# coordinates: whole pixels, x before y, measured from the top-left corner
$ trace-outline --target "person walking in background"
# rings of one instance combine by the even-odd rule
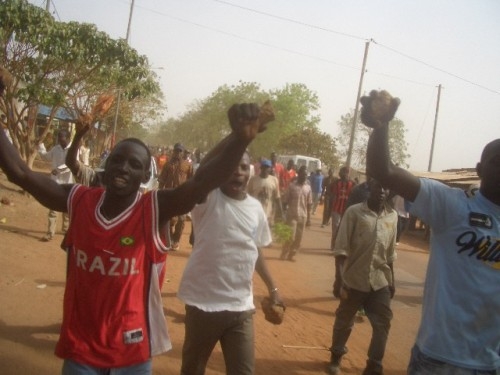
[[[391,161],[389,147],[389,123],[394,116],[400,102],[385,91],[371,91],[370,96],[361,98],[362,107],[361,116],[362,122],[373,129],[368,141],[367,156],[367,172],[376,179],[411,203],[410,213],[422,219],[431,226],[430,250],[422,308],[422,318],[408,368],[408,375],[444,375],[453,374],[468,375],[483,374],[496,375],[500,373],[500,203],[500,139],[493,140],[485,146],[476,167],[480,182],[480,189],[474,194],[467,194],[459,188],[452,188],[432,179],[418,178],[407,171],[394,165]]]
[[[276,153],[277,152],[272,152],[270,156],[270,160],[272,165],[271,168],[270,174],[276,177],[278,180],[280,188],[280,193],[284,192],[283,191],[283,187],[285,183],[285,167],[278,161],[278,157]]]
[[[79,156],[78,158],[81,163],[82,163],[86,166],[89,166],[90,164],[90,148],[87,141],[85,141],[81,143],[81,145],[78,150]]]
[[[185,147],[180,143],[176,143],[174,146],[173,153],[171,157],[164,166],[159,176],[159,189],[170,189],[178,187],[192,177],[193,173],[192,163],[185,159],[184,158]],[[170,221],[170,234],[172,242],[172,250],[179,250],[179,243],[185,226],[186,216],[187,215],[183,214],[172,218]]]
[[[322,184],[321,200],[323,201],[323,208],[324,206],[323,213],[322,222],[321,226],[322,228],[329,224],[330,219],[331,215],[331,195],[330,186],[334,179],[333,174],[333,169],[330,168],[328,171],[328,175],[323,179]]]
[[[271,228],[274,225],[275,209],[279,210],[278,213],[282,218],[282,209],[278,178],[270,174],[272,166],[272,164],[270,160],[265,159],[261,161],[260,168],[260,174],[252,177],[249,181],[247,190],[250,195],[259,200],[263,208]]]
[[[347,200],[346,205],[346,209],[351,206],[355,204],[364,202],[368,197],[369,195],[369,182],[371,178],[370,176],[366,175],[366,180],[355,185],[354,186],[351,191]]]
[[[287,163],[286,169],[284,175],[284,179],[282,187],[280,184],[280,188],[281,188],[283,193],[287,190],[290,183],[294,181],[297,177],[297,173],[295,169],[295,165],[293,159],[290,159]]]
[[[159,154],[156,159],[159,172],[160,171],[162,171],[164,166],[168,162],[169,156],[168,154],[169,152],[167,147],[164,147],[159,150]]]
[[[114,147],[106,161],[104,173],[105,188],[91,188],[76,184],[59,184],[42,173],[31,171],[4,134],[0,131],[0,166],[10,181],[20,186],[48,208],[58,211],[71,213],[71,222],[64,242],[68,259],[61,330],[55,353],[64,360],[62,375],[111,374],[152,374],[152,357],[171,349],[164,316],[160,286],[164,278],[166,255],[169,246],[165,228],[170,217],[188,212],[195,204],[204,200],[209,192],[228,180],[249,144],[266,126],[259,114],[259,107],[254,104],[232,105],[228,112],[232,132],[216,146],[220,150],[198,170],[195,176],[176,188],[139,193],[140,184],[150,178],[151,153],[144,143],[134,138],[123,140]]]
[[[310,218],[312,203],[312,193],[310,185],[307,182],[307,173],[306,166],[301,166],[298,171],[297,179],[290,184],[283,198],[283,202],[286,207],[286,224],[292,228],[292,234],[291,239],[283,244],[282,251],[280,257],[281,260],[288,260],[293,261],[296,254],[300,248],[304,231],[306,226],[310,226]]]
[[[337,231],[343,214],[346,208],[346,204],[351,191],[354,186],[354,182],[349,179],[349,168],[345,166],[340,168],[339,173],[339,178],[334,180],[330,187],[330,193],[332,201],[331,208],[332,230],[331,245],[331,249],[333,252]]]
[[[57,144],[47,151],[43,143],[39,144],[38,152],[42,159],[51,162],[51,176],[52,180],[59,184],[66,184],[74,182],[71,172],[65,163],[66,155],[70,140],[70,136],[69,131],[65,129],[61,129],[58,133],[57,138]],[[48,218],[48,226],[47,233],[40,240],[47,242],[52,240],[55,234],[57,225],[57,217],[58,215],[56,210],[49,209]],[[69,223],[69,218],[67,213],[63,212],[62,215],[63,219],[62,228],[62,232],[66,233]]]
[[[396,239],[396,243],[398,246],[402,234],[406,229],[409,218],[408,205],[405,199],[397,194],[392,197],[392,205],[398,215],[397,235]]]
[[[71,144],[68,148],[65,160],[65,163],[73,175],[76,183],[86,186],[94,186],[92,187],[102,186],[102,172],[98,173],[96,170],[85,164],[78,159],[79,146],[84,136],[89,131],[90,127],[78,122],[76,125],[76,131]]]
[[[346,209],[340,225],[333,253],[335,257],[336,271],[333,293],[341,301],[335,315],[332,337],[331,356],[328,372],[331,375],[340,374],[341,357],[347,352],[346,344],[351,333],[357,311],[361,308],[364,309],[372,327],[372,336],[368,350],[368,360],[363,375],[383,375],[382,359],[384,355],[392,317],[390,302],[395,293],[393,263],[396,258],[395,246],[397,227],[397,213],[386,205],[387,192],[378,181],[372,179],[369,183],[369,198],[363,203],[356,204]]]
[[[195,206],[191,213],[195,230],[195,243],[182,277],[177,295],[185,304],[185,337],[182,352],[181,375],[204,375],[207,363],[216,344],[220,341],[227,374],[254,374],[254,337],[253,316],[255,312],[253,289],[253,275],[256,270],[268,289],[270,299],[277,304],[282,304],[278,290],[268,270],[261,248],[270,244],[272,239],[266,216],[260,202],[245,192],[249,177],[250,167],[250,156],[246,152],[231,177],[219,188],[209,194],[206,201]]]
[[[315,215],[317,207],[320,202],[321,196],[322,196],[323,180],[324,177],[321,171],[321,169],[317,169],[311,176],[311,181],[312,199],[313,203],[312,204],[312,214]]]

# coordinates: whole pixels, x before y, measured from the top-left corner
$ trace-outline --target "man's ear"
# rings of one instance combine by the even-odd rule
[[[476,165],[476,172],[478,176],[481,179],[482,178],[481,173],[482,167],[480,162],[479,161]]]
[[[150,179],[151,175],[151,171],[147,171],[146,173],[145,171],[144,177],[142,181],[142,183],[147,183]]]

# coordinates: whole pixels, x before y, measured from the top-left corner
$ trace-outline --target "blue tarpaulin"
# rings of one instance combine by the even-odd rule
[[[60,120],[67,121],[74,121],[77,116],[74,115],[69,112],[65,109],[63,108],[59,108],[55,114],[55,118]],[[39,105],[38,110],[38,115],[49,116],[52,109],[53,108],[43,105]]]

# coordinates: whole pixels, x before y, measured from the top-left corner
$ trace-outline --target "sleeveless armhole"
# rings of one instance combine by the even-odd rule
[[[151,206],[151,227],[153,243],[154,246],[159,252],[164,253],[168,252],[171,248],[170,234],[168,229],[169,225],[167,221],[166,228],[161,228],[159,222],[159,208],[158,201],[157,190],[150,192]]]

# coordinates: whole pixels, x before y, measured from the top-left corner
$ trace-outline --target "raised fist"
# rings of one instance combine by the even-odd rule
[[[359,99],[362,105],[361,114],[361,121],[367,126],[373,128],[377,128],[387,123],[392,120],[397,110],[401,99],[392,97],[388,92],[384,90],[380,91],[372,90],[369,96],[364,96]]]
[[[258,104],[250,103],[234,104],[228,111],[228,117],[232,130],[240,137],[247,140],[252,140],[259,133],[264,131],[267,127],[267,123],[274,120],[274,111],[269,101],[266,101],[263,106],[259,108]]]

